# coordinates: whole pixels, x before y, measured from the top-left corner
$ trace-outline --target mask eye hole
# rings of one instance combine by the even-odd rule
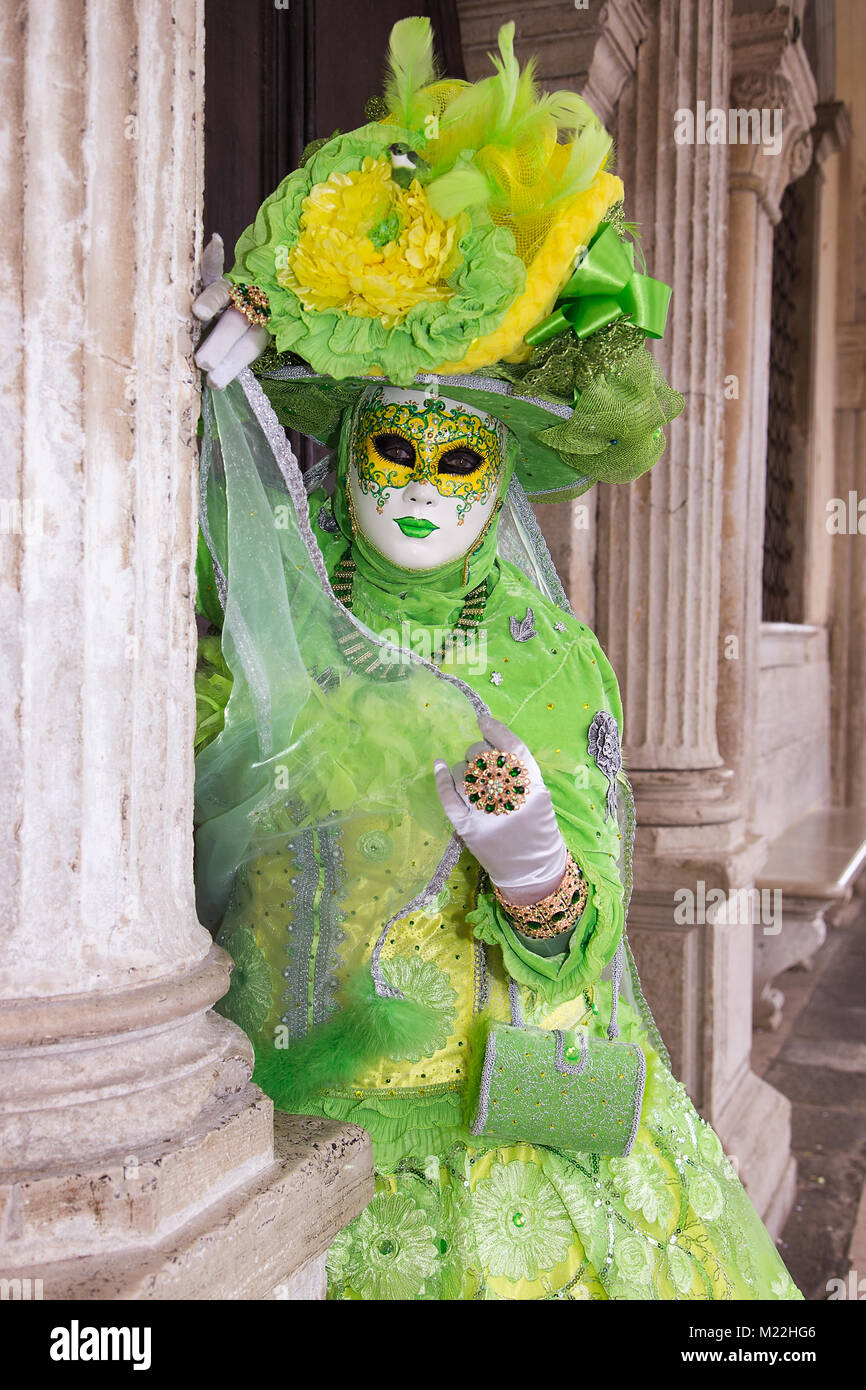
[[[411,443],[402,436],[395,434],[381,434],[373,437],[373,444],[378,454],[387,461],[407,467],[413,467],[415,462],[415,450]]]
[[[469,448],[450,449],[440,457],[437,471],[441,474],[462,476],[474,472],[482,466],[483,460],[480,454]]]

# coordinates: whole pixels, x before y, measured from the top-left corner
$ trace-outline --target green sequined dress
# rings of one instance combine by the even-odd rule
[[[384,978],[442,1015],[433,1055],[383,1062],[345,1087],[324,1091],[304,1105],[306,1112],[358,1123],[373,1136],[377,1193],[368,1208],[336,1237],[328,1258],[328,1291],[331,1299],[482,1299],[787,1300],[801,1297],[714,1134],[676,1081],[642,1001],[619,1001],[620,1037],[644,1047],[648,1081],[637,1139],[628,1158],[586,1156],[521,1142],[487,1147],[466,1128],[465,1091],[473,1019],[481,1008],[509,1019],[508,980],[517,980],[525,1021],[547,1028],[584,1025],[603,1038],[611,1012],[611,984],[602,977],[622,930],[619,826],[605,815],[607,779],[588,751],[588,728],[598,711],[608,711],[623,728],[616,678],[592,631],[543,597],[515,567],[500,559],[494,563],[484,625],[486,649],[482,671],[458,671],[532,750],[552,795],[563,836],[592,888],[587,906],[564,951],[548,957],[526,947],[484,887],[479,864],[465,850],[435,902],[394,924],[382,954]],[[219,1007],[258,1043],[280,1025],[298,1037],[334,1008],[342,979],[368,959],[372,947],[370,905],[382,880],[413,860],[413,845],[373,815],[339,849],[311,834],[242,867],[218,938],[235,960],[231,989]],[[425,596],[387,592],[358,573],[353,612],[373,630],[424,626]],[[230,683],[212,636],[198,680],[202,742],[214,734]],[[341,534],[317,524],[328,504],[321,492],[309,500],[315,534],[331,574],[346,546]],[[534,636],[516,641],[510,619],[524,620],[531,608]],[[456,620],[459,599],[436,617]]]

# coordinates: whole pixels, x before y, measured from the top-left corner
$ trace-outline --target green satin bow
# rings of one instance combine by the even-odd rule
[[[534,347],[570,328],[581,340],[625,315],[650,338],[662,338],[672,289],[667,284],[634,270],[634,245],[620,239],[611,223],[603,222],[593,238],[586,255],[561,293],[554,313],[526,333],[526,342]]]

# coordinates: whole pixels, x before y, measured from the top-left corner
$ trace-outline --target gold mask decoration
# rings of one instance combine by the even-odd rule
[[[455,402],[438,399],[388,401],[381,386],[368,397],[360,411],[352,441],[352,457],[361,491],[374,497],[380,515],[391,496],[389,489],[402,489],[412,482],[428,482],[443,496],[457,501],[457,525],[462,525],[473,504],[486,504],[498,482],[501,462],[500,436],[496,422],[488,417],[481,417]]]

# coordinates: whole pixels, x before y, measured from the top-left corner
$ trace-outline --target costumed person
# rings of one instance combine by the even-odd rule
[[[204,397],[199,609],[210,625],[199,646],[196,867],[199,912],[234,959],[231,988],[219,1006],[255,1043],[255,1079],[281,1109],[357,1122],[371,1133],[377,1172],[374,1200],[335,1240],[328,1258],[328,1297],[354,1299],[794,1299],[800,1296],[713,1132],[672,1076],[625,938],[635,816],[621,757],[622,712],[616,678],[594,634],[573,616],[528,503],[574,499],[597,481],[628,483],[658,461],[683,399],[666,385],[643,340],[663,335],[669,289],[639,270],[605,131],[575,93],[541,94],[513,56],[513,25],[502,28],[492,76],[475,84],[436,78],[429,21],[407,18],[393,29],[384,97],[367,106],[368,124],[310,147],[240,239],[228,278],[209,263],[197,315],[218,319],[196,356],[212,389]],[[302,478],[284,426],[324,442],[330,455]]]

